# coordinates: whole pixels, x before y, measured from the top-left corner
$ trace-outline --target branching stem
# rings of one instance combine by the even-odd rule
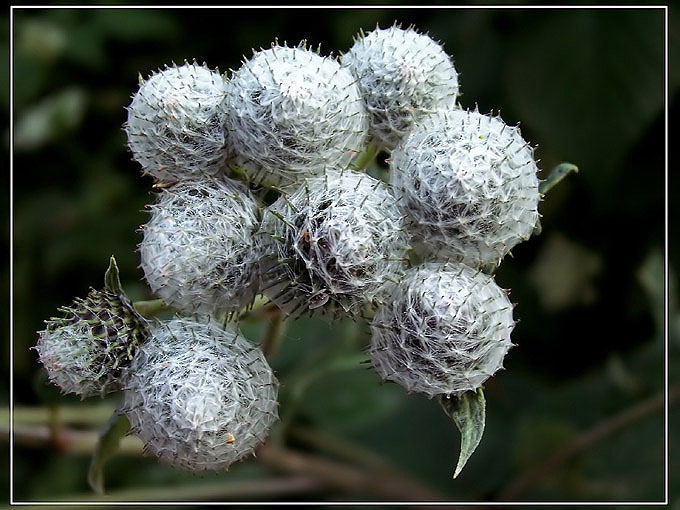
[[[587,451],[595,444],[642,419],[659,411],[664,408],[664,394],[659,394],[642,401],[623,411],[599,423],[559,449],[542,462],[521,474],[501,491],[496,499],[500,501],[514,501],[524,494],[549,474],[553,472],[575,457]],[[676,384],[668,389],[668,407],[680,402],[680,384]]]
[[[443,496],[411,479],[392,473],[375,469],[363,469],[349,464],[337,462],[320,456],[295,451],[277,446],[269,442],[258,449],[257,458],[263,465],[287,474],[300,483],[294,492],[317,491],[331,488],[346,493],[367,494],[380,499],[396,501],[401,500],[444,500]],[[65,446],[64,453],[87,455],[91,454],[98,440],[98,434],[93,431],[82,431],[65,428],[61,432]],[[48,426],[19,426],[14,428],[14,436],[15,444],[34,448],[49,448],[53,446]],[[184,499],[213,499],[219,496],[200,491],[198,483],[194,493],[189,487],[174,492],[170,489],[145,489],[145,497],[133,491],[110,494],[111,500],[144,499],[163,490],[175,500]],[[126,455],[142,455],[142,441],[133,436],[126,436],[120,442],[120,453]],[[231,485],[223,481],[225,487],[221,497],[239,498],[249,495],[261,498],[261,494],[254,490],[245,494],[238,494],[228,489]],[[258,486],[268,483],[264,480],[240,480],[238,484]],[[0,424],[0,437],[6,442],[9,438],[9,426]],[[77,496],[68,500],[92,500],[92,496]]]

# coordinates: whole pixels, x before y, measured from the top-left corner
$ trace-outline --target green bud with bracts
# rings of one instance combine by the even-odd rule
[[[112,257],[106,274],[104,290],[91,289],[86,298],[76,298],[70,306],[58,308],[64,317],[47,319],[45,329],[39,332],[38,342],[35,347],[51,381],[61,388],[64,393],[74,393],[84,398],[96,395],[103,396],[119,389],[121,369],[129,364],[141,343],[145,341],[149,333],[147,321],[136,311],[121,287],[116,260]]]

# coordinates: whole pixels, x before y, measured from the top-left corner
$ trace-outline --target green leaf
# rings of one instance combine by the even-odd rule
[[[66,133],[75,130],[82,122],[86,112],[87,102],[87,93],[79,87],[70,87],[56,93],[25,109],[17,119],[14,138],[14,148],[18,151],[29,151],[41,149],[46,145],[57,140]]]
[[[568,175],[571,173],[578,173],[578,168],[576,165],[569,163],[561,163],[554,168],[548,176],[547,179],[542,182],[539,187],[539,194],[544,195],[551,189],[563,180]]]
[[[643,263],[638,270],[636,276],[637,280],[644,290],[652,312],[658,332],[662,334],[665,322],[664,315],[664,255],[660,248],[655,248],[651,249],[645,258]],[[674,288],[674,280],[669,273],[669,309],[672,313],[675,309],[675,302],[674,297],[677,295]]]
[[[589,248],[580,244],[558,232],[554,232],[548,235],[528,273],[528,279],[534,286],[545,309],[552,312],[563,310],[573,306],[587,306],[593,304],[597,299],[601,290],[596,283],[596,279],[602,272],[605,265],[604,261],[600,255]]]
[[[130,427],[129,419],[124,415],[120,415],[116,410],[107,423],[101,431],[99,439],[94,452],[88,473],[88,482],[93,490],[99,494],[104,494],[104,476],[103,471],[105,463],[115,454],[119,446],[120,439],[126,435]]]
[[[515,117],[530,129],[533,139],[540,144],[546,156],[578,155],[581,168],[598,169],[583,175],[596,196],[603,195],[602,200],[619,200],[618,196],[606,196],[630,150],[664,109],[664,74],[657,71],[664,67],[664,14],[662,10],[604,9],[595,10],[546,11],[528,19],[520,15],[514,18],[519,30],[512,43],[505,41],[508,49],[502,64],[505,72],[503,79]],[[540,44],[536,41],[553,41],[555,44]]]
[[[382,385],[376,372],[367,370],[366,364],[360,364],[358,357],[353,362],[351,357],[341,358],[337,364],[329,365],[327,371],[313,382],[308,383],[298,401],[299,412],[320,429],[341,434],[356,433],[385,422],[386,418],[393,414],[404,403],[406,396],[398,385]]]
[[[111,256],[110,260],[110,264],[105,274],[105,287],[109,290],[118,294],[124,294],[121,283],[120,283],[118,267],[114,256]]]
[[[128,44],[143,41],[159,41],[172,39],[179,29],[176,18],[168,13],[153,11],[146,11],[138,9],[96,9],[89,13],[91,17],[90,24],[105,35],[107,40],[117,40]]]
[[[481,387],[474,392],[470,390],[459,397],[453,397],[439,396],[439,402],[445,412],[454,422],[461,433],[461,449],[458,462],[453,477],[456,478],[460,473],[467,461],[480,443],[484,431],[485,423],[485,399]]]

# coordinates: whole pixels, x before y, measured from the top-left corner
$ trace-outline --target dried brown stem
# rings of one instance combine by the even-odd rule
[[[33,448],[52,448],[56,447],[63,453],[77,455],[91,455],[98,440],[98,433],[94,431],[84,431],[71,429],[64,427],[60,429],[58,445],[54,443],[52,431],[49,426],[31,426],[22,425],[13,427],[15,444]],[[128,455],[141,455],[142,449],[142,441],[135,437],[129,436],[121,440],[119,452]],[[0,426],[0,436],[4,442],[9,440],[9,426],[4,424]]]
[[[346,464],[332,461],[316,456],[287,449],[269,443],[258,449],[257,456],[261,463],[277,471],[312,477],[337,490],[348,493],[374,497],[379,500],[400,501],[442,501],[443,497],[430,489],[419,484],[411,479],[382,472],[370,471]]]
[[[58,406],[59,420],[63,425],[72,425],[76,424],[93,427],[98,427],[104,425],[115,409],[114,405],[108,402],[101,402],[103,403],[84,405],[85,404],[61,405]],[[51,411],[49,407],[36,407],[23,406],[19,407],[15,407],[13,415],[14,423],[18,425],[43,425],[49,423]],[[7,423],[9,420],[9,409],[5,408],[0,411],[0,422]]]
[[[63,501],[100,501],[104,502],[133,501],[231,501],[254,499],[263,501],[279,497],[321,491],[327,488],[318,481],[310,477],[296,476],[283,476],[260,479],[231,481],[221,480],[217,482],[204,482],[181,486],[132,489],[111,492],[104,496],[98,495],[76,495],[72,497],[64,497]]]
[[[313,455],[294,451],[276,446],[270,442],[258,450],[258,461],[275,470],[293,476],[298,480],[307,479],[306,485],[315,489],[332,489],[347,493],[368,495],[379,499],[395,501],[437,501],[445,499],[435,492],[406,477],[393,473],[359,468],[349,464],[341,463]],[[83,431],[61,428],[62,452],[69,454],[91,454],[98,439],[98,434],[93,431]],[[24,426],[14,427],[14,444],[35,448],[50,448],[54,447],[48,426]],[[128,455],[142,455],[142,443],[137,437],[129,436],[122,439],[119,452]],[[4,441],[9,439],[9,425],[1,425],[0,436]]]
[[[500,501],[511,501],[516,500],[547,476],[575,457],[585,452],[595,444],[638,421],[664,409],[664,395],[660,394],[642,401],[627,409],[603,421],[559,449],[542,462],[521,474],[501,491],[496,499]],[[680,400],[680,384],[668,388],[668,403],[669,407],[676,403]]]
[[[397,473],[397,470],[384,459],[378,455],[340,437],[315,429],[298,425],[294,425],[287,431],[290,438],[305,444],[319,451],[349,462],[370,470],[385,472]]]

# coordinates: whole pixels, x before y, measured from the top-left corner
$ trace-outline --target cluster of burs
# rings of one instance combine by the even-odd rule
[[[532,147],[499,117],[460,108],[458,76],[451,57],[427,35],[397,26],[362,34],[342,57],[323,56],[303,44],[293,47],[277,44],[257,52],[228,77],[195,62],[166,68],[143,80],[129,107],[125,130],[133,157],[156,182],[157,195],[140,246],[141,266],[152,292],[180,314],[170,321],[146,321],[113,283],[68,307],[64,318],[48,321],[36,347],[51,379],[64,390],[85,396],[124,391],[121,409],[149,451],[165,461],[190,470],[222,469],[255,450],[277,418],[277,381],[260,349],[250,344],[227,317],[237,317],[262,293],[289,317],[366,318],[371,324],[370,358],[380,377],[429,396],[457,397],[480,386],[502,366],[514,324],[512,303],[489,274],[516,244],[530,237],[538,220],[539,184]],[[376,179],[361,170],[377,149],[389,153],[389,179]]]

